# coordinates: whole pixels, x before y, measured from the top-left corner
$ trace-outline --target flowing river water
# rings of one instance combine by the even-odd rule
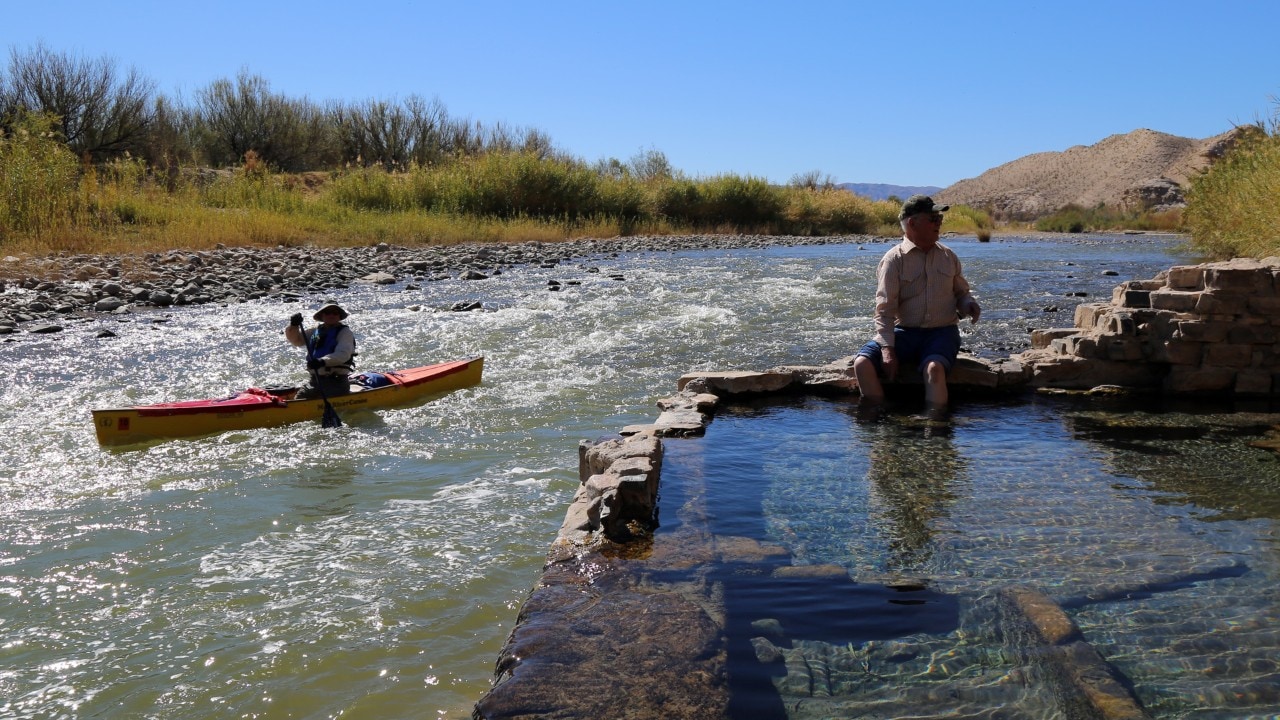
[[[644,253],[578,259],[553,267],[518,267],[486,280],[350,288],[311,298],[306,306],[264,301],[100,318],[51,335],[19,334],[0,344],[8,379],[0,388],[0,529],[0,718],[194,718],[465,717],[490,684],[495,660],[577,487],[577,443],[656,417],[655,400],[674,393],[676,377],[691,370],[763,369],[777,364],[818,364],[851,354],[870,334],[875,264],[888,245],[869,243],[742,250]],[[363,370],[407,367],[477,354],[486,356],[484,382],[415,408],[349,415],[337,430],[310,423],[107,452],[96,445],[89,409],[218,396],[246,387],[296,383],[304,376],[303,357],[280,334],[289,316],[332,297],[351,310]],[[998,240],[950,239],[983,305],[982,323],[963,329],[966,350],[1000,358],[1025,346],[1028,328],[1070,326],[1075,303],[1109,299],[1112,287],[1192,260],[1169,238],[1121,236]],[[1098,462],[1042,403],[1021,409],[957,405],[951,454],[1000,424],[1005,442],[983,454],[984,464],[1008,468],[1034,457],[1036,473],[1056,472],[1074,495],[1125,483],[1140,488],[1124,505],[1171,503],[1167,492],[1138,498],[1154,477],[1124,469],[1150,463],[1151,449],[1121,443],[1107,449],[1115,480],[1099,479]],[[1192,525],[1212,552],[1237,553],[1251,569],[1276,565],[1276,466],[1250,493],[1271,509],[1249,517],[1198,511],[1200,499],[1180,497],[1175,521]],[[872,565],[913,547],[831,535],[806,524],[805,483],[787,482],[762,503],[775,525],[785,515],[816,561]],[[963,564],[965,538],[990,492],[1018,494],[1002,475],[969,471],[947,489],[950,513],[920,519],[950,544],[934,558]],[[829,512],[833,495],[870,525],[886,514],[863,494],[826,478],[820,501]],[[1018,528],[982,528],[1009,550],[975,573],[999,574],[1002,563],[1036,565],[1013,550]],[[815,427],[799,422],[800,435],[831,433],[819,407]],[[446,312],[454,302],[482,301],[479,312]],[[1063,503],[1063,524],[1075,523],[1081,505]],[[809,449],[794,439],[794,460],[803,467]],[[831,558],[836,543],[862,559]],[[1259,612],[1275,618],[1275,592]],[[787,464],[774,454],[759,462]]]

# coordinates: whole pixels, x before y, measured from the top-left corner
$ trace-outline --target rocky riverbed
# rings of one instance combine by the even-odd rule
[[[273,248],[219,246],[212,250],[177,250],[131,255],[65,254],[41,258],[0,257],[0,334],[57,332],[62,329],[59,321],[107,313],[124,314],[150,309],[214,303],[230,304],[271,297],[286,301],[358,283],[390,284],[428,282],[450,278],[482,279],[519,265],[551,267],[571,260],[633,252],[754,248],[773,246],[878,242],[886,239],[869,236],[808,237],[749,235],[687,235],[683,236],[640,236],[555,242],[502,243],[409,247],[387,245],[335,248],[277,246]]]

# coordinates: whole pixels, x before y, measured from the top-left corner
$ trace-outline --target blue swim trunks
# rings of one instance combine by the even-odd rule
[[[948,371],[953,367],[960,347],[960,335],[958,324],[935,328],[910,328],[896,327],[894,331],[895,349],[900,367],[909,367],[912,362],[921,373],[927,360],[935,358],[944,365]],[[873,340],[864,345],[856,355],[873,359],[878,372],[883,371],[881,345]]]

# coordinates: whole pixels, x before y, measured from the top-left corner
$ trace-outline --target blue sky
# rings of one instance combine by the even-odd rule
[[[1275,52],[1280,2],[1225,0],[1217,2],[1086,0],[1059,3],[791,0],[784,2],[619,2],[458,0],[453,2],[218,0],[6,2],[0,8],[0,44],[7,54],[42,42],[52,50],[92,58],[106,56],[155,80],[160,93],[189,97],[214,80],[234,77],[243,69],[266,79],[274,92],[317,100],[438,98],[454,117],[542,130],[561,149],[589,161],[659,149],[675,167],[694,177],[734,172],[784,183],[796,174],[814,170],[840,181],[945,186],[1031,153],[1062,150],[1140,128],[1203,139],[1274,115],[1280,90],[1280,56]]]

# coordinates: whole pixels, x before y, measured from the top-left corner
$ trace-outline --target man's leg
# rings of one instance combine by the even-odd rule
[[[944,410],[948,402],[947,370],[944,364],[936,358],[930,358],[926,363],[924,371],[926,386],[925,393],[926,409],[931,410]]]
[[[881,403],[884,398],[884,392],[878,376],[878,367],[872,358],[864,355],[858,355],[854,362],[854,373],[862,399],[875,403]]]
[[[954,365],[960,345],[960,337],[958,327],[953,326],[928,330],[923,353],[923,373],[926,386],[925,397],[927,411],[945,411],[949,398],[947,375],[950,367]]]

